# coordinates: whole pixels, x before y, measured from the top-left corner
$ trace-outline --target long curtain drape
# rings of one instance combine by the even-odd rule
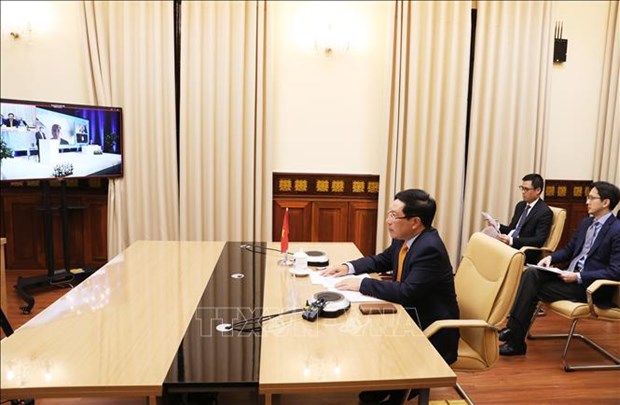
[[[619,87],[620,65],[620,7],[617,1],[611,1],[609,9],[605,50],[605,55],[599,105],[599,112],[596,141],[593,174],[593,179],[608,181],[620,186],[620,94]]]
[[[486,1],[478,3],[475,56],[473,72],[471,116],[465,191],[462,242],[466,243],[471,234],[482,227],[481,211],[487,211],[506,224],[515,204],[521,197],[518,187],[523,176],[531,172],[539,172],[545,177],[544,169],[545,144],[548,128],[548,106],[549,72],[552,60],[553,25],[551,21],[552,3],[547,1],[525,2]]]
[[[141,239],[168,240],[178,239],[178,199],[174,91],[174,23],[172,2],[134,1],[130,2],[84,1],[85,40],[84,51],[88,58],[88,71],[91,76],[93,102],[100,105],[123,106],[123,178],[110,181],[108,195],[108,257],[113,257],[134,241]]]
[[[259,141],[258,87],[260,82],[258,66],[260,57],[258,44],[263,35],[258,31],[262,28],[263,4],[255,1],[239,2],[183,2],[181,12],[181,44],[180,153],[180,234],[182,239],[195,240],[252,240],[255,232],[255,210],[257,171],[256,149]]]
[[[438,207],[434,225],[443,237],[454,264],[458,258],[457,252],[460,233],[460,211],[464,168],[468,79],[470,52],[471,14],[471,1],[450,2],[396,1],[394,22],[394,50],[392,76],[392,94],[386,170],[382,182],[380,212],[385,212],[385,206],[391,203],[395,192],[407,188],[423,188],[436,199]],[[379,251],[389,243],[389,235],[385,232],[384,221],[380,217],[377,244]]]

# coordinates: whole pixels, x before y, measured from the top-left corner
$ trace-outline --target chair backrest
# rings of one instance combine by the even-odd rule
[[[566,218],[566,210],[562,208],[555,207],[549,206],[553,213],[553,220],[551,229],[548,237],[543,247],[544,249],[552,252],[556,250],[562,235],[563,230]]]
[[[455,275],[455,284],[461,319],[473,319],[484,320],[489,324],[498,327],[504,322],[514,300],[522,272],[524,261],[524,253],[478,231],[472,235],[468,243],[463,257]],[[498,348],[497,331],[486,328],[460,328],[461,337],[468,349],[468,358],[461,358],[461,343],[459,347],[459,358],[453,366],[454,369],[483,369],[491,367],[498,359]]]

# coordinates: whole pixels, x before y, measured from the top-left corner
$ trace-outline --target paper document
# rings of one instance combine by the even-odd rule
[[[483,219],[487,220],[489,223],[489,225],[493,227],[499,232],[500,225],[498,221],[492,217],[489,213],[485,212],[482,212]]]
[[[550,272],[558,274],[560,274],[564,271],[563,270],[553,267],[548,267],[540,266],[533,264],[526,264],[526,267],[531,267],[536,269]]]
[[[368,274],[352,275],[339,277],[331,276],[323,276],[315,272],[311,272],[310,277],[312,284],[322,285],[324,287],[329,291],[334,291],[340,293],[351,302],[371,302],[384,301],[374,297],[367,296],[357,291],[338,290],[335,286],[338,283],[349,278],[366,278],[370,276]]]

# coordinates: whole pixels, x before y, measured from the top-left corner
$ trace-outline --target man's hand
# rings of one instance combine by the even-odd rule
[[[346,279],[336,284],[335,287],[340,290],[359,291],[360,289],[361,284],[362,280],[361,278],[352,277],[347,279]]]
[[[497,237],[497,239],[506,244],[509,245],[510,241],[510,237],[507,235],[503,234],[499,234]]]
[[[547,267],[549,267],[551,264],[551,256],[546,256],[537,263],[538,266]]]
[[[559,275],[560,278],[566,283],[573,283],[578,281],[578,276],[577,278],[578,273],[567,271],[562,271]]]
[[[338,277],[343,276],[348,274],[349,270],[348,266],[345,264],[341,264],[339,265],[331,266],[324,270],[319,273],[320,275],[325,276],[336,276]]]

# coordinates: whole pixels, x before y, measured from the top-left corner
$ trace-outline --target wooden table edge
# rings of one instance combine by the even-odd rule
[[[371,387],[378,390],[387,390],[417,388],[430,388],[451,387],[456,385],[457,379],[456,374],[452,377],[434,378],[410,380],[384,381],[362,381],[340,382],[324,382],[302,383],[285,383],[263,384],[259,383],[259,394],[279,394],[316,392],[317,389],[324,389],[333,392],[348,392],[367,389]]]
[[[4,401],[12,399],[35,398],[65,398],[88,397],[155,397],[162,396],[163,390],[163,385],[157,385],[153,386],[99,386],[87,387],[83,386],[77,387],[66,386],[62,387],[11,388],[7,389],[0,389],[0,400]]]

